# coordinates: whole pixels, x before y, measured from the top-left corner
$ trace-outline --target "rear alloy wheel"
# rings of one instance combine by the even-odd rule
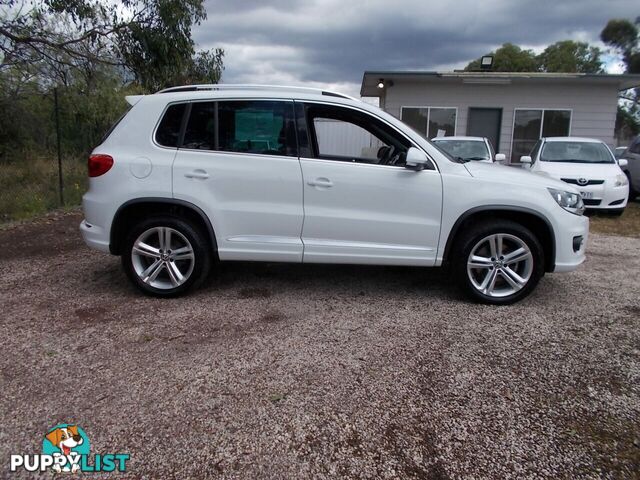
[[[459,281],[466,293],[475,299],[484,303],[499,304],[507,304],[515,302],[523,298],[531,292],[543,274],[543,256],[542,249],[538,241],[529,230],[516,223],[507,221],[496,221],[489,225],[475,229],[458,244],[455,266]]]
[[[146,293],[158,296],[173,296],[181,294],[205,278],[209,270],[210,257],[208,246],[200,232],[190,224],[178,218],[166,217],[165,218],[151,219],[140,224],[133,229],[126,242],[126,250],[122,257],[124,269],[133,282]]]

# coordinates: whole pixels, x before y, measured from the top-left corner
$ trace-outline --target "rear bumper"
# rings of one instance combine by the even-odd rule
[[[555,265],[554,272],[567,272],[575,270],[587,259],[585,254],[589,231],[589,221],[588,217],[575,215],[567,212],[562,219],[562,225],[556,226],[555,232],[556,240],[556,246]]]
[[[112,214],[112,206],[87,192],[83,197],[83,209],[85,218],[80,225],[80,231],[86,244],[91,248],[104,252],[109,252],[110,238],[110,229]]]
[[[108,236],[106,236],[103,228],[91,224],[84,220],[80,223],[80,230],[86,244],[91,248],[104,252],[109,253],[109,243]]]

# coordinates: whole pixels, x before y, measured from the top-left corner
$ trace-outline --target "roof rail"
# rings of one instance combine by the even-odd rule
[[[324,90],[317,88],[294,86],[260,85],[248,84],[200,84],[196,85],[189,85],[172,87],[161,90],[155,93],[167,93],[214,90],[263,90],[286,91],[292,91],[302,93],[315,93],[329,96],[333,96],[353,100],[358,100],[353,97],[340,93]]]

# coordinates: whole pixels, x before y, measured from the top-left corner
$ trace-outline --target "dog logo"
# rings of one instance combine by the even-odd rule
[[[581,178],[577,179],[577,184],[581,186],[584,186],[588,184],[588,180],[585,178]]]
[[[48,471],[65,474],[82,473],[103,473],[126,472],[130,453],[95,453],[90,455],[91,448],[88,436],[82,428],[75,424],[59,424],[46,433],[42,442],[42,453],[38,454],[27,453],[10,454],[10,472],[16,472],[23,469],[29,472],[39,472],[43,473]]]
[[[81,455],[88,455],[90,451],[90,445],[88,437],[81,427],[76,425],[64,424],[60,424],[49,431],[45,436],[43,443],[43,454],[55,457],[68,459],[64,463],[60,461],[54,463],[52,467],[55,472],[60,473],[77,473],[80,469],[80,465],[79,460]]]

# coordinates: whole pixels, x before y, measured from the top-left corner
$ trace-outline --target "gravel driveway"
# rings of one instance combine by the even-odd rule
[[[144,297],[129,287],[117,258],[91,251],[82,244],[77,229],[79,214],[71,213],[0,231],[0,321],[2,337],[0,415],[0,477],[7,477],[10,453],[39,453],[44,433],[58,423],[77,423],[89,434],[93,453],[130,452],[127,478],[623,478],[640,478],[640,238],[592,236],[587,263],[576,273],[545,276],[535,294],[518,305],[504,307],[479,306],[463,301],[442,272],[410,268],[241,264],[228,264],[202,289],[187,298],[161,300]]]

